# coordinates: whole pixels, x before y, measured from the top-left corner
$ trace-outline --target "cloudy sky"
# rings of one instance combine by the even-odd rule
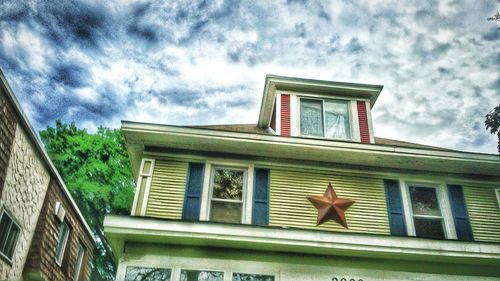
[[[181,125],[195,124],[256,123],[266,73],[270,74],[339,81],[381,84],[385,86],[373,110],[375,135],[379,136],[469,151],[496,153],[496,138],[484,129],[484,115],[500,102],[500,31],[497,24],[486,21],[500,8],[495,0],[414,1],[292,1],[121,1],[7,1],[0,3],[0,66],[35,128],[40,130],[60,119],[93,130],[99,125],[118,127],[121,120],[128,120]]]

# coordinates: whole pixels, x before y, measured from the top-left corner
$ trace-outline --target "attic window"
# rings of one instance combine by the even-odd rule
[[[349,101],[326,99],[322,99],[300,98],[300,132],[301,136],[348,140],[352,140],[349,106]]]

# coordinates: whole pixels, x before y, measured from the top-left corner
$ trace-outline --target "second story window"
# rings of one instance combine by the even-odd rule
[[[222,222],[241,223],[242,221],[242,212],[244,208],[243,194],[245,185],[247,170],[242,169],[219,167],[213,167],[212,179],[210,187],[211,191],[210,210],[210,221]]]
[[[78,281],[79,279],[81,268],[85,252],[83,245],[82,246],[81,242],[78,242],[77,249],[77,253],[73,275],[73,279],[74,281]]]
[[[444,223],[444,218],[439,203],[437,189],[433,187],[409,185],[409,192],[411,204],[411,208],[416,237],[421,237],[443,239],[445,238]]]
[[[322,99],[300,98],[300,132],[301,136],[319,137],[333,139],[339,139],[348,140],[352,139],[351,132],[349,105],[349,101]]]

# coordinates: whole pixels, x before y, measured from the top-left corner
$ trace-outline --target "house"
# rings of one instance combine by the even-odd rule
[[[375,137],[371,114],[383,86],[303,79],[267,75],[258,123],[250,125],[178,126],[123,121],[122,126],[137,186],[130,216],[106,216],[105,233],[111,244],[118,264],[117,280],[233,281],[378,280],[498,280],[500,276],[500,156],[465,152]]]
[[[0,280],[66,280],[77,281],[90,280],[94,242],[93,234],[70,194],[19,104],[1,71],[0,72]]]

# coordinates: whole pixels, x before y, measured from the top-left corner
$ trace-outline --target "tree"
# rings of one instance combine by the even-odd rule
[[[491,135],[492,134],[496,134],[498,139],[498,143],[497,148],[500,155],[500,104],[497,106],[486,115],[485,124],[487,130],[490,130]]]
[[[111,213],[128,215],[132,204],[134,185],[130,164],[126,150],[123,135],[120,129],[112,129],[99,127],[95,134],[88,133],[85,129],[78,129],[74,123],[64,124],[58,120],[53,128],[49,126],[44,130],[40,132],[40,136],[50,157],[64,180],[68,188],[86,220],[93,231],[97,244],[94,250],[94,258],[93,263],[103,280],[114,280],[115,266],[112,257],[110,247],[104,238],[103,225],[104,215]]]
[[[500,23],[500,11],[497,10],[496,14],[495,14],[487,19],[490,21],[496,22]],[[498,3],[500,3],[500,0],[497,0]]]

